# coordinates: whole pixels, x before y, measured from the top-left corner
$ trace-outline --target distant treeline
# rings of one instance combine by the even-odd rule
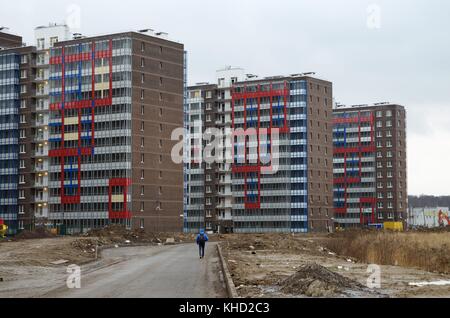
[[[409,206],[410,208],[431,207],[450,207],[450,196],[436,196],[426,195],[422,195],[420,196],[409,196]]]

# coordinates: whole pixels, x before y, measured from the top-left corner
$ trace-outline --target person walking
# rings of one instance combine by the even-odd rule
[[[196,239],[197,244],[199,247],[200,260],[201,259],[203,259],[205,255],[205,252],[206,242],[210,241],[207,235],[204,230],[201,230]]]

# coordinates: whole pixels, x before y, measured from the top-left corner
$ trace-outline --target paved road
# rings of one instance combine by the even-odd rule
[[[58,288],[45,296],[48,297],[81,298],[205,298],[226,297],[225,289],[221,278],[219,261],[215,244],[211,242],[208,246],[206,259],[200,260],[198,256],[197,246],[193,244],[157,247],[134,247],[106,250],[102,253],[103,258],[102,263],[107,263],[105,267],[97,269],[82,269],[81,284],[81,289]]]

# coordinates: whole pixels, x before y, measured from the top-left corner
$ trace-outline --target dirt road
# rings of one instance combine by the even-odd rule
[[[2,283],[5,288],[0,293],[0,297],[44,297],[67,298],[93,297],[132,298],[158,298],[163,297],[186,298],[203,298],[226,297],[225,291],[221,277],[218,257],[215,244],[211,243],[208,247],[206,259],[200,260],[197,255],[197,247],[193,244],[188,244],[169,246],[117,248],[103,251],[101,261],[81,266],[81,289],[68,289],[65,285],[68,275],[65,271],[67,266],[45,269],[40,267],[24,268],[23,271],[33,271],[27,276],[33,276],[34,280],[19,278],[13,281]]]

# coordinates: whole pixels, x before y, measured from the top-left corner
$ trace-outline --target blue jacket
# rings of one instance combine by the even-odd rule
[[[205,239],[205,242],[209,241],[209,239],[207,235],[204,231],[200,231],[200,234],[197,236],[196,241],[197,244],[200,244],[200,236],[203,235],[204,235]]]

